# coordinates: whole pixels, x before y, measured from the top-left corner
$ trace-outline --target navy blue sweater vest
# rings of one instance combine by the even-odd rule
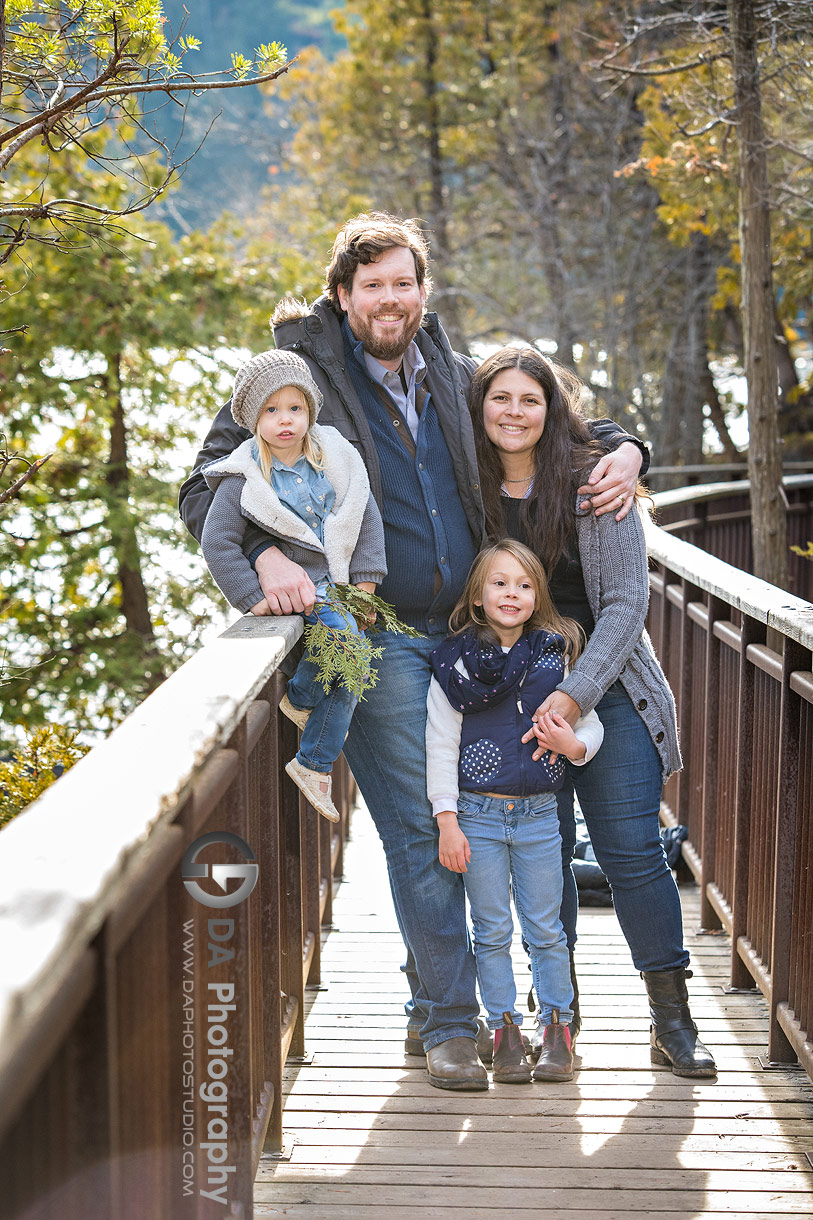
[[[352,333],[346,325],[342,326],[349,375],[370,424],[380,464],[383,489],[382,515],[384,526],[388,575],[376,592],[394,606],[399,617],[418,630],[436,632],[443,630],[463,587],[476,550],[457,488],[451,457],[431,399],[430,372],[423,383],[429,393],[422,411],[414,460],[402,442],[362,362],[356,354]],[[435,592],[436,571],[442,576],[439,590]]]
[[[458,773],[460,791],[494,792],[517,796],[528,796],[561,789],[565,774],[565,760],[562,755],[551,768],[546,755],[534,763],[532,756],[537,744],[535,740],[523,744],[520,737],[532,727],[532,714],[562,680],[564,675],[563,657],[560,645],[552,640],[526,674],[524,682],[496,704],[477,712],[463,714]]]

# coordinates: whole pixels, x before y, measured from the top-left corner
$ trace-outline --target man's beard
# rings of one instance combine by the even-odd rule
[[[373,324],[363,319],[354,311],[348,311],[348,321],[355,337],[362,342],[365,350],[375,359],[382,361],[389,361],[401,358],[417,333],[422,319],[422,311],[416,310],[414,316],[405,315],[403,319],[404,326],[398,334],[380,336],[374,333]]]

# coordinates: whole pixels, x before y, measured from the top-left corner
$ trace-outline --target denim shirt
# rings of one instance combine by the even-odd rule
[[[274,456],[271,468],[271,486],[283,504],[312,527],[320,543],[324,544],[324,523],[332,508],[335,500],[335,491],[323,471],[315,469],[302,454],[293,467],[288,467]]]
[[[390,394],[401,412],[416,443],[418,438],[419,417],[416,407],[416,387],[422,383],[427,373],[427,367],[418,347],[413,339],[403,356],[402,364],[406,386],[405,390],[399,372],[386,369],[380,362],[363,349],[363,357],[370,376]]]

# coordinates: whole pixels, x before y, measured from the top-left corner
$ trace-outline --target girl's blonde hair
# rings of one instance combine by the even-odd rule
[[[254,432],[254,437],[258,452],[258,461],[264,478],[269,482],[271,478],[271,467],[273,455],[270,445],[259,435],[259,422],[262,415],[262,410],[258,416]],[[323,466],[323,456],[321,447],[313,432],[311,423],[303,438],[303,455],[315,470],[321,470]],[[307,408],[307,398],[299,386],[290,387],[299,390]]]
[[[509,554],[519,563],[532,583],[534,591],[534,613],[523,626],[524,630],[545,629],[559,634],[565,639],[565,654],[572,665],[583,649],[586,641],[583,629],[575,620],[561,616],[556,610],[550,595],[547,577],[542,563],[527,546],[511,538],[504,538],[480,552],[471,566],[464,590],[449,619],[449,626],[454,635],[473,627],[481,638],[492,638],[494,633],[487,622],[482,604],[484,588],[493,562],[500,553]]]

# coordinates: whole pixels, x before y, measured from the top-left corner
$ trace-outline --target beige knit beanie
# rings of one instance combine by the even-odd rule
[[[262,409],[270,396],[288,384],[301,389],[308,403],[309,427],[313,426],[322,403],[322,396],[305,362],[300,356],[286,350],[269,350],[254,357],[239,369],[235,377],[231,406],[232,416],[238,424],[253,433]]]

